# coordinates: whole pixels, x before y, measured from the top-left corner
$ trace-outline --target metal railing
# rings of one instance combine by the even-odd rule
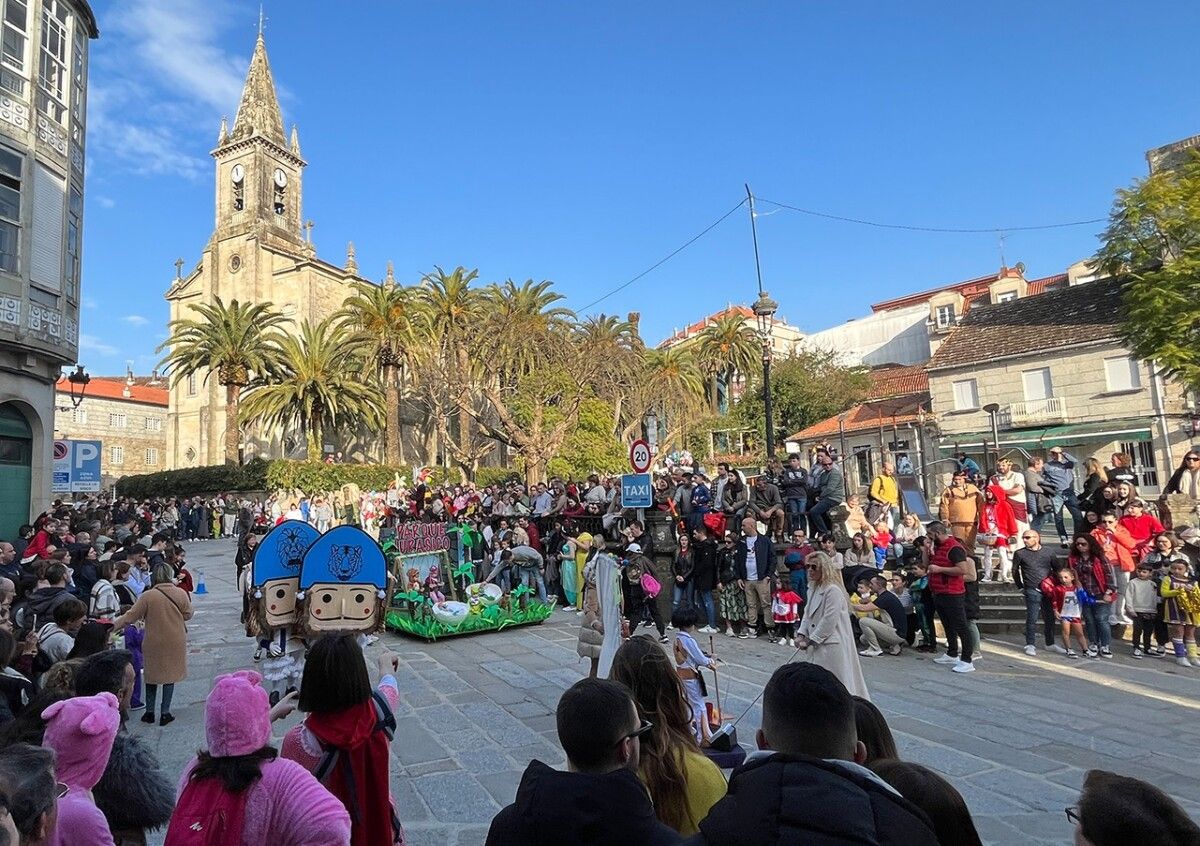
[[[1001,409],[998,424],[1005,429],[1067,422],[1068,416],[1066,398],[1056,397],[1013,403]]]

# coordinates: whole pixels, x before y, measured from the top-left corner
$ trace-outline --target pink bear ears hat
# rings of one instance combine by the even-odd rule
[[[51,722],[62,713],[65,718],[71,718],[71,723],[82,735],[91,736],[101,735],[111,730],[114,724],[119,726],[120,720],[119,702],[112,693],[103,692],[92,696],[71,698],[53,703],[43,710],[41,719]]]

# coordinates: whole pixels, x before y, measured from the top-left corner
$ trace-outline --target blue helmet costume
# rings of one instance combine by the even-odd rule
[[[359,528],[352,526],[338,526],[325,533],[306,550],[300,574],[298,599],[302,600],[301,623],[307,631],[372,631],[382,626],[388,576],[386,557],[375,539]]]
[[[251,565],[251,584],[261,626],[269,628],[291,625],[296,622],[297,600],[302,561],[307,550],[320,536],[316,529],[306,523],[296,520],[286,520],[274,527],[257,546]]]

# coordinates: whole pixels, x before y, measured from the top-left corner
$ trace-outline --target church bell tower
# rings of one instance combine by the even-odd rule
[[[281,112],[263,38],[260,31],[251,61],[232,131],[222,118],[217,147],[212,153],[216,163],[216,239],[221,240],[235,235],[265,234],[302,248],[301,225],[302,175],[306,162],[301,158],[297,129],[293,127],[289,141],[285,136]]]

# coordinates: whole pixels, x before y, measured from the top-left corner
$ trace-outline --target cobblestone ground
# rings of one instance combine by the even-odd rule
[[[1015,642],[986,639],[978,673],[959,677],[920,654],[862,660],[869,688],[893,729],[903,757],[930,766],[948,777],[966,798],[985,841],[994,844],[1067,843],[1072,836],[1062,808],[1075,803],[1085,770],[1102,767],[1150,781],[1180,800],[1189,812],[1200,818],[1195,788],[1200,771],[1200,672],[1155,660],[1132,661],[1119,644],[1114,661],[1069,662],[1055,655],[1026,656]],[[561,612],[542,625],[428,644],[387,633],[371,651],[389,647],[401,655],[399,732],[393,745],[392,789],[411,843],[468,846],[483,843],[491,816],[513,798],[522,771],[532,757],[561,766],[553,715],[560,693],[586,671],[575,655],[577,617]],[[208,594],[194,597],[195,616],[190,626],[189,679],[177,687],[174,708],[177,721],[166,729],[133,721],[132,730],[150,738],[169,773],[177,774],[203,741],[203,703],[215,675],[251,665],[252,646],[238,626],[240,603],[233,581],[233,541],[219,540],[189,544],[189,567],[205,572]],[[718,636],[714,645],[727,666],[720,681],[726,712],[745,714],[738,726],[742,741],[751,743],[762,713],[754,702],[772,671],[793,653],[764,641],[740,641]],[[300,715],[276,727],[277,739]]]

